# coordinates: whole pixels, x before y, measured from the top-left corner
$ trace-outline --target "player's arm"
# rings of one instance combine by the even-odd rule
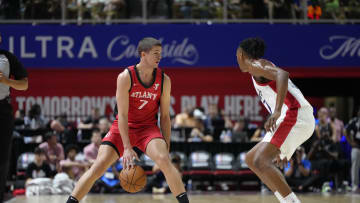
[[[118,126],[123,144],[124,149],[123,160],[123,167],[126,169],[129,165],[133,165],[134,157],[138,159],[137,155],[133,150],[130,141],[128,133],[128,120],[129,98],[129,91],[131,84],[129,72],[125,70],[118,76],[117,81],[116,98],[118,110]]]
[[[281,113],[281,110],[287,93],[288,87],[288,85],[289,73],[275,66],[271,63],[267,61],[266,61],[261,65],[255,65],[251,66],[249,72],[256,77],[263,77],[270,80],[275,80],[276,82],[276,87],[277,95],[275,108],[273,113],[269,118],[265,124],[265,128],[268,132],[269,130],[274,131],[276,127],[276,120],[280,117]]]
[[[171,130],[170,111],[170,103],[171,95],[170,97],[171,89],[171,82],[169,77],[165,74],[164,73],[164,78],[163,91],[161,96],[160,105],[160,122],[162,134],[164,137],[167,144],[168,150],[170,149],[170,140]]]
[[[0,83],[1,83],[17,90],[27,90],[28,86],[28,79],[26,78],[24,78],[17,80],[12,79],[8,78],[0,71]]]

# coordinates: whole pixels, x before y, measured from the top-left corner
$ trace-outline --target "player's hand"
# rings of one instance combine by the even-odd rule
[[[123,168],[126,169],[130,169],[135,167],[135,159],[139,161],[140,161],[137,154],[136,153],[132,148],[128,148],[130,149],[126,149],[124,150],[123,159]]]
[[[288,164],[288,161],[286,157],[284,159],[280,159],[280,158],[279,154],[276,159],[276,163],[277,167],[279,167],[281,169],[285,168]]]
[[[280,116],[281,115],[280,112],[275,111],[267,120],[268,121],[266,121],[264,126],[267,132],[269,131],[273,132],[276,128],[276,122],[277,120]]]

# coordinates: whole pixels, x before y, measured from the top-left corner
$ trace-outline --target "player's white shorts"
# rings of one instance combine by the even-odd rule
[[[309,138],[310,138],[314,131],[315,127],[315,120],[313,114],[313,109],[311,106],[307,106],[296,109],[287,110],[284,114],[280,116],[276,123],[276,128],[274,132],[267,132],[263,138],[262,142],[269,142],[273,144],[280,149],[280,157],[282,160],[285,156],[289,160],[297,148]]]

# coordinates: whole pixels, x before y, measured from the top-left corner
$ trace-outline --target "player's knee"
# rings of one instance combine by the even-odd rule
[[[253,154],[248,152],[246,155],[245,159],[245,163],[247,164],[249,168],[253,168],[254,167],[254,163]]]
[[[259,156],[255,156],[253,159],[253,165],[257,170],[261,171],[266,170],[266,169],[269,165],[268,166],[269,162],[266,157],[265,157],[261,155],[257,155]]]
[[[156,156],[155,161],[157,165],[161,168],[166,167],[170,164],[171,164],[169,157],[167,154],[160,154]]]
[[[261,170],[266,167],[266,165],[267,161],[265,160],[261,154],[257,153],[247,153],[245,159],[246,164],[250,167],[249,168],[260,170]]]

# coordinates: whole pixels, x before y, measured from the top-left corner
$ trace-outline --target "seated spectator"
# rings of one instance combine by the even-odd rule
[[[211,135],[209,130],[205,128],[202,120],[201,119],[197,119],[196,121],[196,125],[195,126],[192,130],[190,134],[190,138],[188,138],[188,142],[211,142],[213,141],[213,137]]]
[[[78,152],[78,147],[75,145],[71,144],[66,147],[66,155],[67,159],[66,160],[62,160],[60,163],[61,168],[63,169],[72,180],[78,180],[85,171],[88,170],[88,169],[90,165],[87,163],[81,161],[75,160],[75,158]]]
[[[25,111],[23,110],[17,110],[15,113],[15,122],[14,120],[15,129],[24,129],[25,127],[25,121],[24,123],[25,115]]]
[[[100,113],[99,108],[93,108],[91,114],[84,122],[80,121],[78,124],[78,129],[91,129],[97,127],[98,124],[100,119]]]
[[[100,186],[100,193],[118,193],[123,191],[121,186],[120,185],[119,175],[123,167],[121,163],[121,161],[117,160],[108,168],[104,174],[97,183],[97,184],[95,185]]]
[[[84,149],[85,160],[91,164],[93,164],[97,156],[100,144],[101,144],[102,140],[101,136],[100,131],[99,129],[94,129],[92,133],[91,142],[91,144],[87,145]]]
[[[205,123],[205,127],[209,129],[216,140],[218,140],[219,137],[221,133],[225,128],[225,122],[224,118],[221,114],[217,105],[218,104],[210,104],[208,108],[208,113],[206,116]]]
[[[99,122],[98,127],[100,131],[100,132],[102,138],[106,136],[106,135],[109,131],[111,126],[111,124],[107,118],[106,117],[101,117],[103,118],[99,119]]]
[[[159,194],[169,193],[170,191],[169,187],[166,182],[164,174],[161,172],[159,167],[155,164],[153,167],[152,171],[154,174],[153,176],[149,178],[148,182],[145,189],[146,192],[150,192]],[[174,166],[179,172],[181,175],[182,171],[181,164],[181,159],[179,155],[175,154],[174,154],[172,155],[171,156],[171,161]]]
[[[296,191],[306,191],[308,188],[310,186],[319,178],[315,176],[311,176],[311,163],[310,161],[306,159],[305,151],[303,147],[298,147],[298,148],[295,152],[295,153],[288,163],[288,166],[284,169],[285,177],[290,186]]]
[[[240,117],[235,123],[233,128],[232,131],[232,141],[235,142],[248,142],[249,140],[247,128],[247,123],[244,117]]]
[[[174,127],[177,128],[191,128],[195,127],[195,126],[197,122],[195,117],[194,116],[194,112],[195,108],[188,108],[182,113],[177,114],[175,118],[175,122]]]
[[[264,127],[265,122],[266,120],[255,130],[255,131],[253,135],[250,140],[252,142],[260,142],[264,137],[266,133],[266,131]]]
[[[34,151],[35,157],[35,158],[34,162],[30,163],[27,168],[26,171],[26,183],[27,183],[32,180],[38,178],[46,178],[44,177],[51,178],[53,175],[53,173],[49,165],[44,161],[46,161],[46,157],[45,152],[43,149],[37,147]]]
[[[39,148],[43,149],[45,152],[46,156],[46,160],[47,162],[50,166],[52,170],[54,170],[59,171],[60,169],[59,165],[60,161],[64,159],[64,152],[63,148],[61,144],[57,142],[57,138],[55,134],[51,132],[50,132],[46,134],[45,135],[45,142],[39,145]]]
[[[27,116],[24,117],[24,123],[26,127],[27,128],[35,130],[39,129],[43,129],[45,128],[47,123],[46,121],[41,114],[41,109],[40,105],[36,104],[34,104],[29,111]]]
[[[65,114],[61,114],[63,115],[58,116],[52,121],[50,123],[50,128],[56,132],[59,135],[61,142],[65,144],[65,145],[69,144],[73,144],[77,142],[77,139],[74,131],[72,127],[68,121],[67,120],[67,115]]]

